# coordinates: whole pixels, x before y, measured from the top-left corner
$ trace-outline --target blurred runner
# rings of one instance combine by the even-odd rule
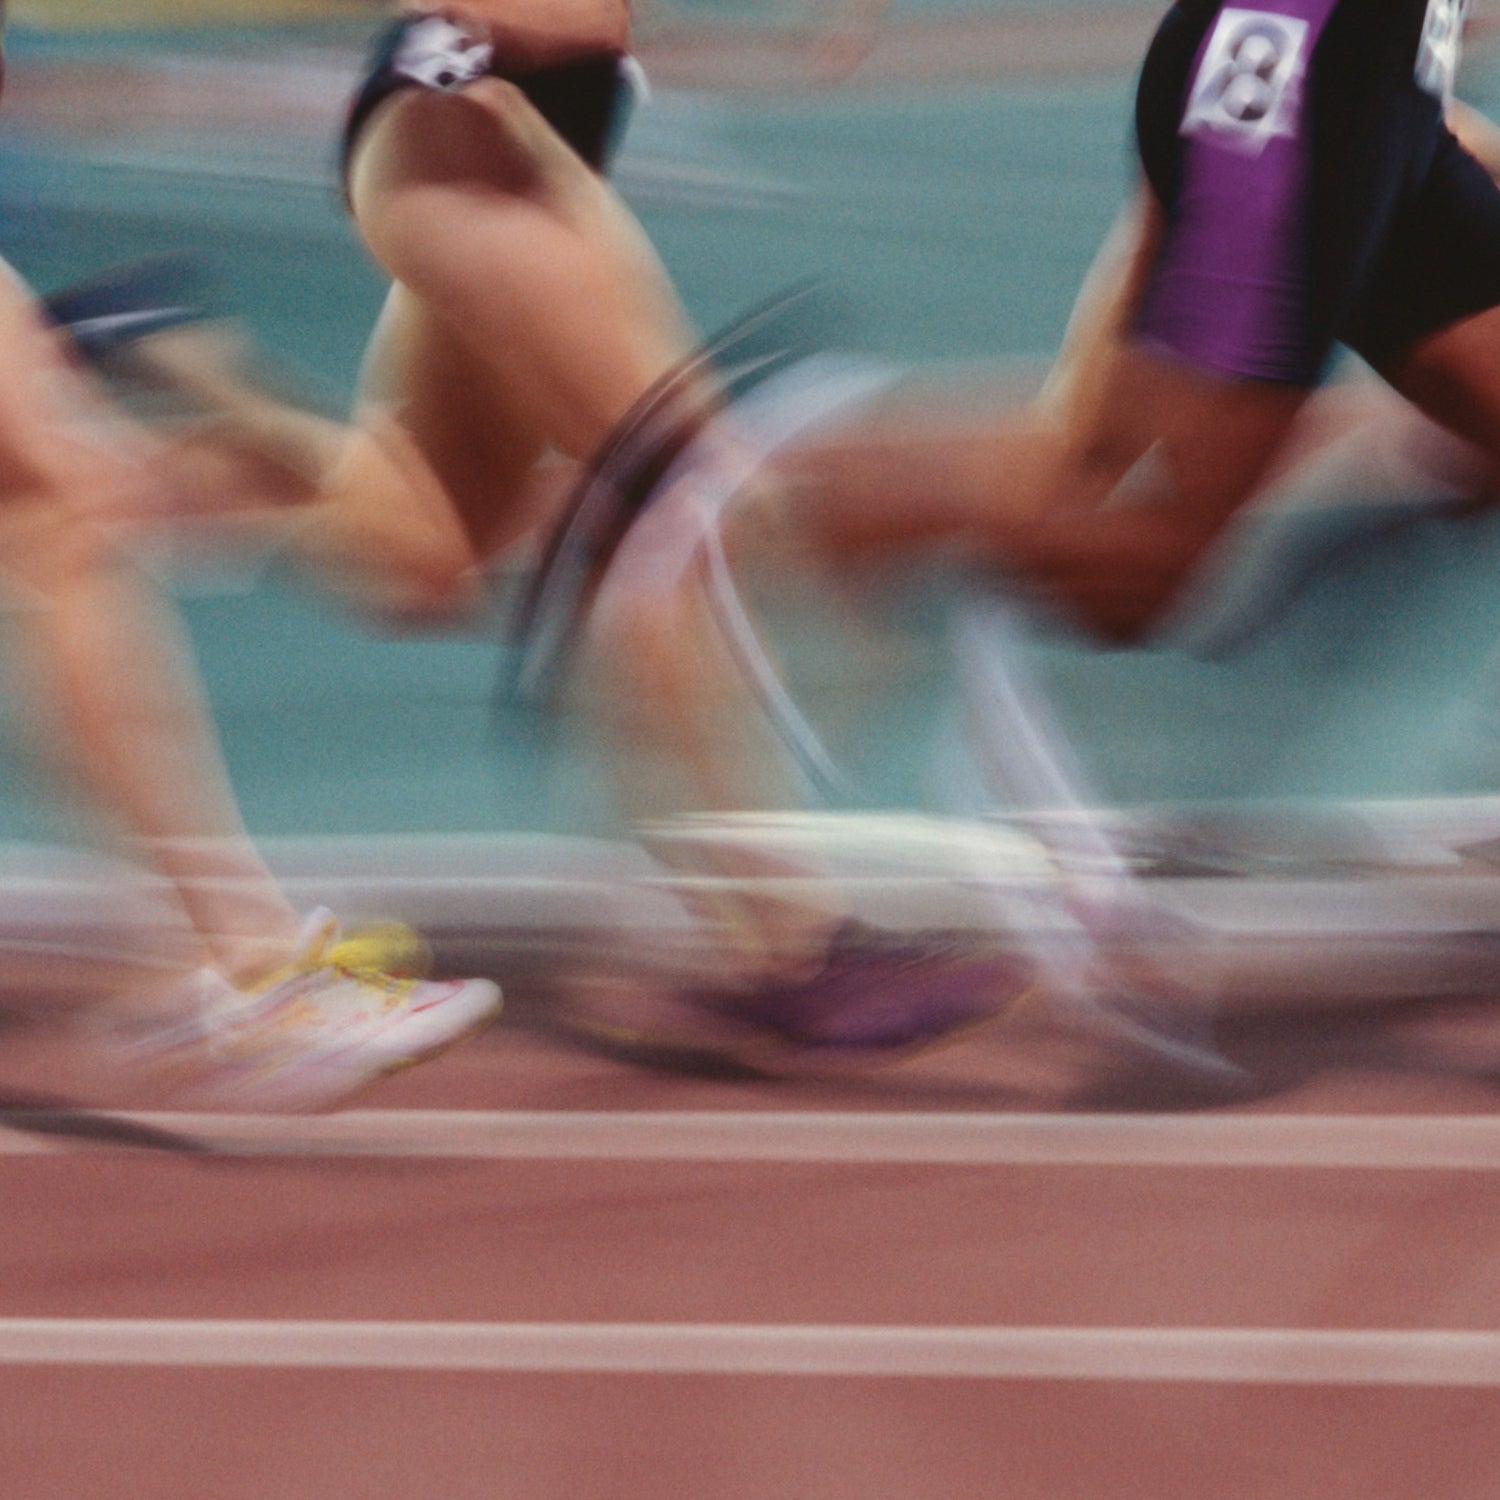
[[[1304,410],[1339,344],[1358,352],[1398,396],[1484,459],[1490,484],[1500,444],[1500,191],[1490,173],[1500,165],[1493,127],[1452,99],[1464,0],[1287,0],[1259,9],[1184,0],[1162,22],[1141,71],[1135,118],[1144,185],[1081,297],[1058,367],[1041,400],[1020,412],[1001,410],[977,390],[967,410],[897,400],[799,464],[797,520],[813,545],[845,558],[955,540],[973,560],[1010,575],[1107,640],[1136,639],[1162,620],[1202,558],[1245,504],[1287,472],[1319,414]],[[1423,424],[1373,406],[1373,415],[1419,433]]]
[[[627,538],[593,621],[614,643],[601,656],[634,690],[615,695],[628,714],[621,736],[658,745],[658,763],[678,771],[680,806],[748,806],[776,747],[765,729],[778,707],[748,720],[732,682],[747,656],[716,602],[712,556],[801,555],[832,577],[942,549],[962,564],[992,570],[1108,641],[1136,639],[1164,618],[1211,547],[1249,500],[1295,486],[1308,461],[1351,430],[1395,428],[1411,440],[1400,462],[1428,484],[1438,472],[1480,497],[1493,485],[1500,444],[1500,193],[1487,168],[1498,160],[1490,127],[1450,99],[1464,6],[1448,0],[1293,0],[1262,10],[1185,0],[1163,21],[1143,69],[1136,117],[1146,186],[1082,293],[1057,369],[1038,400],[1018,410],[983,390],[925,398],[900,388],[769,466],[693,552],[673,536],[668,504],[655,500]],[[1077,885],[1067,904],[1079,917],[1061,952],[1033,954],[1037,982],[1083,996],[1129,990],[1106,963],[1111,931],[1150,919],[1122,870],[1093,907]],[[826,997],[855,991],[838,928],[823,966],[718,1004],[815,1043],[858,1030],[858,1007]],[[993,696],[1008,709],[986,728],[1011,784],[1043,789],[1063,810],[1081,808],[1065,749],[1009,663]],[[1307,404],[1338,342],[1359,351],[1408,406],[1362,391]],[[923,1035],[921,974],[901,976],[902,997],[887,1008],[888,1037]],[[1113,862],[1105,842],[1085,832],[1082,849],[1061,851],[1099,871]]]
[[[368,351],[353,433],[246,390],[231,360],[196,336],[150,340],[141,353],[159,375],[231,419],[234,433],[282,464],[286,493],[301,491],[292,543],[297,555],[369,608],[400,621],[461,620],[484,600],[484,566],[555,531],[600,492],[590,481],[630,454],[641,468],[604,495],[600,568],[657,474],[695,437],[736,453],[733,429],[708,424],[724,393],[641,230],[602,175],[641,82],[628,48],[630,15],[622,0],[472,0],[440,11],[405,8],[384,35],[350,111],[343,155],[348,202],[366,243],[394,282]],[[660,814],[677,808],[650,783],[650,741],[628,747],[622,793],[632,812]],[[776,950],[813,951],[827,939],[827,915],[796,904],[777,908]],[[589,676],[594,710],[615,722],[619,688],[602,656]],[[725,782],[741,794],[742,761]]]
[[[697,338],[640,226],[607,181],[608,166],[647,83],[629,48],[633,15],[628,0],[466,0],[454,6],[403,5],[377,42],[350,108],[340,151],[346,200],[366,245],[393,283],[366,353],[352,428],[317,418],[257,386],[230,334],[191,330],[140,341],[133,362],[230,423],[206,434],[207,452],[180,451],[187,496],[217,492],[225,517],[256,499],[278,503],[262,520],[284,534],[288,554],[359,605],[398,623],[461,622],[485,600],[484,572],[499,557],[512,564],[547,540],[583,464],[597,468],[648,412],[656,419],[668,384],[678,427],[692,427],[719,398],[713,371],[693,361]],[[821,80],[850,72],[873,44],[888,0],[850,0],[814,5],[775,6],[770,26],[787,72]],[[225,464],[233,441],[241,444],[238,466]]]
[[[231,356],[196,336],[151,340],[143,352],[160,374],[234,419],[238,433],[284,461],[283,489],[300,500],[291,545],[296,556],[362,605],[399,622],[461,620],[483,602],[485,565],[532,536],[561,503],[577,465],[592,458],[643,395],[693,351],[694,335],[643,233],[602,176],[641,83],[627,48],[630,17],[624,0],[483,0],[440,10],[403,9],[381,37],[349,114],[342,150],[347,200],[363,239],[393,283],[367,352],[353,428],[320,421],[247,388]]]
[[[478,1026],[497,1007],[498,991],[488,982],[438,983],[395,978],[369,965],[369,948],[344,943],[329,912],[295,913],[255,849],[241,822],[183,640],[164,599],[124,560],[119,529],[153,503],[153,489],[166,483],[149,441],[110,412],[18,279],[0,264],[0,584],[11,608],[20,684],[34,696],[28,722],[48,737],[49,761],[83,789],[106,836],[120,837],[164,879],[189,923],[198,952],[191,971],[143,1017],[132,1054],[141,1063],[165,1064],[197,1094],[250,1107],[306,1107],[331,1103],[389,1070],[429,1056]]]

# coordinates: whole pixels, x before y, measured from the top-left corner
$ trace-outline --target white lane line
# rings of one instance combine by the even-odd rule
[[[216,1154],[262,1157],[368,1157],[398,1159],[662,1161],[1257,1168],[1500,1171],[1500,1116],[1124,1115],[1093,1114],[725,1112],[490,1112],[392,1110],[313,1116],[141,1113],[84,1117],[94,1129],[61,1131],[57,1115],[0,1114],[0,1155],[132,1147],[126,1131],[160,1132]],[[111,1121],[123,1128],[117,1139],[97,1127]]]
[[[1500,1385],[1500,1333],[1450,1331],[1037,1327],[894,1327],[783,1325],[228,1321],[0,1319],[0,1366],[47,1365],[269,1368],[309,1367],[388,1370],[946,1378],[1494,1388]]]

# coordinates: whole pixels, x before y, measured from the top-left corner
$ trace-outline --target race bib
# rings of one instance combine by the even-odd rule
[[[1446,102],[1452,97],[1460,58],[1462,35],[1470,0],[1429,0],[1418,52],[1415,75],[1418,85],[1432,95]]]
[[[494,49],[489,42],[475,39],[443,16],[425,16],[406,30],[389,64],[393,71],[429,88],[448,90],[455,89],[486,75],[492,62]]]
[[[1221,11],[1191,89],[1180,132],[1185,135],[1208,134],[1250,152],[1258,152],[1271,138],[1297,134],[1309,28],[1307,21],[1271,12],[1227,7]]]

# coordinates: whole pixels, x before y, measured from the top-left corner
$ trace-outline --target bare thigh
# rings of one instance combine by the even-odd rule
[[[355,159],[351,190],[361,231],[377,260],[473,356],[488,419],[499,411],[569,457],[586,459],[646,389],[692,348],[692,336],[668,281],[638,226],[611,190],[568,148],[514,86],[491,78],[453,96],[412,89],[394,98],[374,119]]]
[[[1462,320],[1426,338],[1380,368],[1379,373],[1398,391],[1435,422],[1481,449],[1500,473],[1500,308],[1494,308]]]
[[[544,426],[511,397],[504,377],[427,304],[400,284],[393,287],[367,350],[360,391],[361,424],[401,472],[397,481],[411,491],[409,504],[423,508],[448,507],[461,528],[472,556],[483,560],[511,544],[535,522],[530,481],[535,464],[549,446]]]

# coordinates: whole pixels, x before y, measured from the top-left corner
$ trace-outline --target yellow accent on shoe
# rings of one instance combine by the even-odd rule
[[[356,929],[329,946],[323,955],[324,961],[346,971],[364,976],[369,970],[398,979],[423,979],[432,973],[433,956],[430,946],[413,928],[401,922],[387,921]]]

